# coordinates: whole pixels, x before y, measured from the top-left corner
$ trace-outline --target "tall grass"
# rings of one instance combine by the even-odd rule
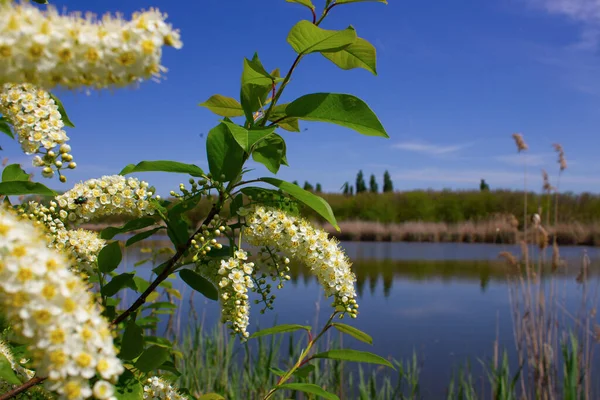
[[[581,302],[578,310],[569,310],[566,305],[567,289],[559,289],[559,278],[565,278],[565,262],[561,259],[556,235],[550,240],[548,232],[559,224],[560,212],[559,205],[564,204],[558,194],[558,183],[555,189],[550,185],[548,175],[544,172],[543,177],[546,194],[545,207],[539,206],[537,213],[532,215],[525,208],[523,216],[524,233],[520,261],[514,255],[503,253],[511,266],[521,273],[507,275],[512,312],[515,344],[517,349],[519,365],[522,370],[519,378],[520,398],[529,399],[593,399],[600,395],[594,392],[592,374],[595,345],[596,309],[598,302],[598,281],[591,287],[589,277],[589,259],[584,255],[579,273],[576,279],[579,285]],[[559,157],[559,180],[566,166],[562,145],[554,145]],[[524,192],[523,204],[527,204],[529,194]],[[540,249],[534,256],[533,247]]]
[[[235,346],[222,325],[207,330],[199,323],[187,331],[178,349],[185,355],[179,362],[178,368],[182,373],[178,382],[179,386],[187,388],[196,396],[212,392],[221,394],[228,400],[261,400],[278,379],[277,371],[288,367],[300,354],[302,342],[296,342],[291,334],[285,341],[281,336],[259,337],[241,346]],[[398,376],[393,379],[389,369],[383,367],[366,371],[360,366],[356,369],[350,369],[346,363],[334,360],[322,360],[305,369],[295,377],[296,381],[316,384],[344,399],[377,400],[406,399],[416,399],[419,393],[419,370],[416,353],[412,361],[405,363],[394,362],[398,370]],[[281,391],[276,394],[275,399],[309,399],[300,393]],[[337,346],[340,339],[331,335],[319,346],[322,350]]]

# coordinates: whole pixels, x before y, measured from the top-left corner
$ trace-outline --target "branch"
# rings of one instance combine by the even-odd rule
[[[7,400],[12,398],[26,391],[32,387],[37,385],[43,382],[47,378],[35,377],[28,381],[12,390],[4,394],[0,395],[0,400]]]
[[[147,297],[172,273],[174,268],[179,260],[190,247],[194,236],[201,232],[203,226],[208,224],[219,211],[220,207],[218,201],[212,208],[203,223],[193,235],[188,240],[185,245],[180,247],[175,254],[168,262],[167,266],[163,270],[150,285],[137,299],[132,305],[112,322],[113,325],[117,325],[128,317],[145,303]],[[1,397],[0,400],[4,400]]]

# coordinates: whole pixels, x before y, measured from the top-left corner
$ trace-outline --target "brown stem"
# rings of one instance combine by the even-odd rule
[[[264,127],[268,119],[272,112],[272,111],[283,92],[290,79],[292,74],[299,62],[303,56],[303,54],[299,54],[294,61],[274,97],[273,97],[270,105],[263,117],[260,125]]]
[[[185,245],[179,247],[177,251],[169,261],[167,265],[164,269],[149,286],[127,310],[117,317],[115,319],[111,324],[116,325],[123,321],[145,303],[147,297],[172,273],[177,263],[191,245],[194,237],[201,232],[203,226],[208,224],[218,212],[220,208],[217,202],[212,208],[201,226],[188,240]]]
[[[7,400],[12,398],[26,391],[32,387],[37,385],[43,382],[47,378],[35,377],[28,381],[23,384],[4,394],[0,395],[0,400]]]

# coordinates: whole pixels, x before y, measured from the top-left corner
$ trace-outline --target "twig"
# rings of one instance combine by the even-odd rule
[[[172,273],[174,268],[179,260],[189,248],[191,246],[194,236],[201,232],[203,226],[208,224],[219,211],[220,207],[218,201],[212,208],[202,225],[198,229],[188,240],[185,245],[179,247],[179,248],[173,257],[169,260],[167,265],[157,277],[150,285],[127,310],[117,317],[115,319],[111,324],[116,325],[123,321],[145,303],[147,297]]]
[[[12,398],[26,391],[32,387],[37,385],[43,382],[47,378],[38,377],[34,377],[28,381],[23,384],[4,394],[0,395],[0,400],[7,400]]]

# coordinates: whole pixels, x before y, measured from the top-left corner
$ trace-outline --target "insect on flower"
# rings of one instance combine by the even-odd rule
[[[79,196],[74,200],[74,204],[81,205],[86,204],[88,200],[87,198],[83,196]]]

